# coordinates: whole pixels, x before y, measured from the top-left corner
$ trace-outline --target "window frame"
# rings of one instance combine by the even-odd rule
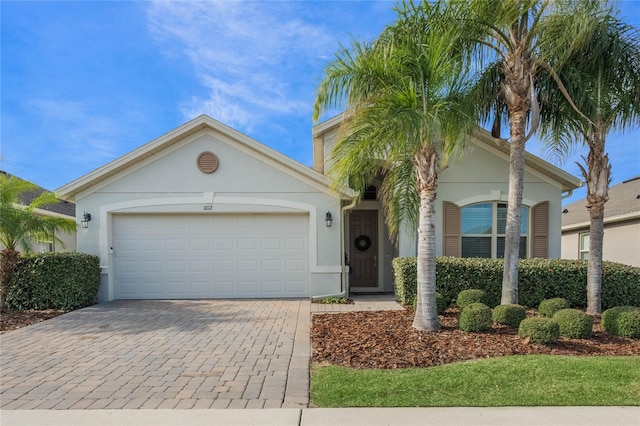
[[[582,232],[578,234],[578,259],[581,260],[589,260],[590,233],[591,232]],[[587,243],[585,248],[584,246],[585,237],[587,238]]]
[[[470,204],[460,207],[460,253],[461,257],[466,257],[462,255],[464,248],[464,237],[477,238],[491,238],[491,249],[490,258],[499,258],[497,255],[499,238],[506,238],[506,234],[498,234],[498,205],[507,205],[506,201],[498,201],[484,201]],[[482,205],[485,204],[491,204],[491,233],[479,234],[465,234],[463,231],[463,215],[464,209],[474,206]],[[521,239],[525,238],[525,254],[524,258],[528,258],[531,254],[531,216],[531,206],[522,205],[522,210],[526,210],[526,233],[521,233]],[[522,223],[521,228],[522,231]]]

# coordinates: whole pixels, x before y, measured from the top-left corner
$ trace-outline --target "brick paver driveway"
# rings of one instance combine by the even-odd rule
[[[310,302],[305,300],[192,300],[188,301],[118,301],[94,306],[60,316],[42,323],[0,335],[0,408],[9,409],[221,408],[253,408],[306,407],[308,403],[308,387]]]

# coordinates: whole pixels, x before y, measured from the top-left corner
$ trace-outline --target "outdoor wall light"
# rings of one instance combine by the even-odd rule
[[[333,220],[332,216],[330,212],[327,212],[326,215],[325,219],[326,227],[332,227],[332,224]]]
[[[81,224],[82,228],[88,228],[88,225],[91,220],[91,216],[89,213],[85,212],[84,213],[82,217]]]

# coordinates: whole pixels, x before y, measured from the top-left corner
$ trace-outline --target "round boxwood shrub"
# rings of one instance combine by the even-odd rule
[[[550,318],[539,317],[525,318],[519,325],[518,334],[521,337],[528,337],[532,341],[536,343],[545,344],[552,342],[558,339],[560,335],[559,326],[557,322]]]
[[[514,327],[518,327],[521,321],[526,318],[526,310],[523,306],[516,304],[497,305],[493,310],[493,321],[494,323],[506,325]]]
[[[545,317],[552,318],[555,313],[560,310],[570,308],[570,306],[567,300],[563,298],[544,299],[539,305],[538,311],[541,316]]]
[[[437,311],[438,315],[442,315],[446,312],[447,305],[446,301],[442,294],[438,292],[435,293],[436,299]],[[413,302],[413,307],[414,311],[417,309],[417,295]]]
[[[601,320],[602,327],[610,334],[623,337],[640,338],[640,308],[632,306],[619,306],[607,310],[602,313]]]
[[[558,311],[553,315],[553,319],[558,323],[561,336],[579,339],[586,339],[591,337],[593,325],[592,318],[583,311],[575,309],[563,309]]]
[[[470,303],[463,308],[459,316],[459,328],[468,332],[476,332],[485,331],[491,329],[493,323],[492,318],[492,310],[486,305],[482,303]]]
[[[487,298],[486,294],[483,290],[475,289],[468,289],[460,292],[458,295],[456,304],[460,309],[464,309],[468,305],[472,303],[478,303],[487,304]]]

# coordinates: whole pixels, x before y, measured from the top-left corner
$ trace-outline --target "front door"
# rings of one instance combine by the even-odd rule
[[[378,289],[378,211],[374,210],[354,210],[350,216],[350,231],[349,258],[351,267],[349,280],[351,289],[363,291],[369,290],[374,291]]]

